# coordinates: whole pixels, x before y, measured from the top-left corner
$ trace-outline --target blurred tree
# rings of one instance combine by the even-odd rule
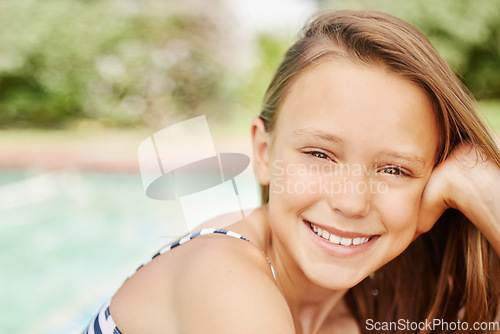
[[[235,92],[238,97],[238,104],[240,105],[253,115],[257,115],[261,109],[261,104],[266,90],[277,68],[290,44],[287,39],[265,33],[257,34],[256,44],[257,48],[255,56],[258,60],[249,73],[245,76],[244,80],[241,80],[240,89]]]
[[[144,124],[160,126],[169,118],[202,113],[208,108],[224,111],[228,109],[229,92],[223,83],[227,74],[224,57],[220,51],[224,49],[224,34],[227,29],[227,17],[223,6],[218,6],[216,1],[191,0],[187,1],[138,0],[92,1],[23,0],[19,1],[0,1],[0,127],[57,127],[82,118],[92,118],[111,125]]]
[[[420,0],[410,1],[388,0],[320,0],[322,8],[347,9],[371,9],[386,12],[406,20],[413,24],[425,34],[478,99],[500,99],[500,0]]]
[[[279,36],[262,35],[257,39],[256,60],[250,67],[234,72],[234,65],[237,61],[248,63],[237,56],[245,47],[234,33],[238,23],[229,13],[223,0],[112,0],[102,1],[80,0],[59,1],[53,0],[25,0],[21,1],[0,1],[0,127],[52,127],[63,126],[76,120],[88,118],[112,125],[142,124],[163,127],[171,119],[206,113],[214,114],[220,117],[237,116],[241,110],[257,114],[263,94],[272,74],[289,43]],[[322,8],[349,8],[382,10],[408,20],[424,32],[476,96],[481,99],[500,99],[500,0],[424,0],[408,1],[386,0],[320,0]]]

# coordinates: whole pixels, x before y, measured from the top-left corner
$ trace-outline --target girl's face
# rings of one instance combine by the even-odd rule
[[[378,67],[366,65],[355,65],[332,61],[316,65],[300,75],[293,85],[280,111],[275,129],[269,139],[269,150],[263,155],[264,165],[259,172],[260,182],[270,183],[269,218],[276,241],[274,245],[288,260],[294,263],[288,268],[297,268],[318,285],[332,289],[345,289],[353,286],[401,253],[415,239],[421,195],[433,168],[439,140],[438,129],[430,100],[420,88],[406,79],[389,73]]]

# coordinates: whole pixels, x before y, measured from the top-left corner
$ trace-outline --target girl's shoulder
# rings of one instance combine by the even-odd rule
[[[275,282],[269,262],[260,248],[245,238],[238,238],[236,233],[222,233],[200,235],[179,247],[173,248],[146,264],[124,283],[111,302],[110,311],[118,328],[124,332],[151,332],[222,333],[226,332],[253,333],[258,330],[285,333],[294,333],[293,321],[287,305]]]

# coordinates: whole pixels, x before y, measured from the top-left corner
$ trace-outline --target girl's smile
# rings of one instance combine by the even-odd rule
[[[304,222],[315,235],[312,236],[314,242],[318,244],[318,246],[323,248],[325,252],[328,252],[334,256],[345,257],[354,256],[365,251],[374,244],[379,237],[379,235],[374,235],[342,231],[330,226],[318,225],[312,223],[304,219]]]

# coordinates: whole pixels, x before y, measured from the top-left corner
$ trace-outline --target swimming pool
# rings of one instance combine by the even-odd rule
[[[63,170],[49,173],[37,171],[5,171],[0,171],[0,311],[0,333],[60,333],[79,332],[84,328],[101,305],[136,267],[163,245],[188,231],[175,202],[155,201],[145,196],[140,175],[132,174],[113,174],[83,173],[73,170]]]

